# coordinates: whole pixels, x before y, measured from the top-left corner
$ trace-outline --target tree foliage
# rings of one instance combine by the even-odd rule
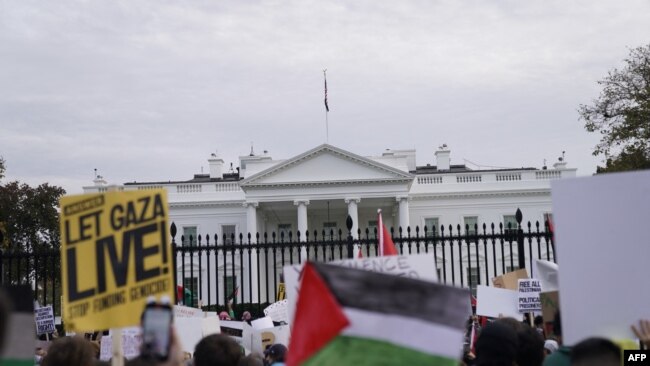
[[[610,70],[605,78],[597,83],[603,87],[600,96],[589,105],[580,105],[579,109],[580,117],[585,123],[585,128],[590,132],[598,132],[603,136],[593,151],[594,156],[604,155],[606,160],[606,167],[598,167],[598,172],[604,172],[645,169],[650,169],[650,44],[631,50],[623,68]]]
[[[60,239],[58,204],[59,198],[66,192],[63,188],[45,183],[35,188],[15,181],[0,185],[0,223],[2,223],[6,249],[17,251],[26,251],[50,248],[58,248]],[[5,167],[4,162],[0,158],[0,178],[4,173]]]

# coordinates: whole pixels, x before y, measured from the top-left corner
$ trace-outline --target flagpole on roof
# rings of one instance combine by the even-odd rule
[[[328,119],[328,115],[329,109],[328,102],[328,98],[326,74],[327,69],[323,69],[324,79],[324,97],[325,111],[326,131],[326,143],[329,143],[329,138]]]

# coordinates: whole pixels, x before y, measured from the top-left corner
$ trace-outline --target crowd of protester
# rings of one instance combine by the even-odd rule
[[[540,316],[533,322],[508,318],[489,319],[473,315],[468,321],[465,344],[459,364],[465,366],[617,366],[622,365],[622,350],[617,343],[607,339],[595,337],[586,339],[572,346],[564,345],[562,337],[561,315],[557,313],[548,333]],[[172,325],[168,358],[163,361],[150,357],[145,353],[131,360],[125,360],[125,366],[267,366],[283,366],[288,351],[286,345],[274,344],[268,347],[263,354],[247,353],[232,337],[222,334],[207,335],[196,345],[193,355],[184,352],[178,335]],[[79,336],[68,336],[58,337],[52,341],[47,349],[37,348],[35,355],[36,364],[43,366],[68,366],[72,365],[85,366],[108,365],[112,363],[99,360],[101,333],[96,333],[89,337]],[[639,324],[630,326],[642,347],[650,347],[650,321],[642,320]],[[10,310],[6,301],[0,301],[0,350],[6,338],[12,336],[6,333],[7,315]],[[249,312],[242,317],[242,321],[251,321],[251,316]]]

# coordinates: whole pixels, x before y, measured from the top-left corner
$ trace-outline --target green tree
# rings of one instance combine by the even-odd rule
[[[59,198],[66,192],[63,188],[45,183],[34,188],[16,181],[0,184],[0,223],[3,223],[5,240],[9,251],[28,251],[51,248],[59,248],[60,235],[59,224],[58,204]],[[5,161],[0,158],[0,177],[3,177],[5,169]]]
[[[594,156],[604,155],[606,165],[597,169],[597,173],[645,169],[650,169],[650,44],[630,50],[628,58],[624,60],[624,68],[611,70],[605,78],[597,83],[603,87],[600,96],[589,105],[580,105],[579,109],[580,119],[584,121],[586,130],[590,132],[598,132],[603,136],[593,151]]]

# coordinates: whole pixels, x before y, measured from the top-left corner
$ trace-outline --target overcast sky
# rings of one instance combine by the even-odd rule
[[[620,67],[630,48],[650,43],[650,2],[646,0],[606,1],[438,1],[434,0],[262,1],[68,1],[0,0],[0,154],[7,162],[6,180],[20,180],[34,185],[47,181],[75,194],[92,183],[94,167],[111,183],[189,179],[203,167],[208,172],[207,159],[216,149],[228,164],[249,153],[252,141],[257,154],[267,149],[274,158],[290,158],[326,141],[322,69],[327,68],[329,95],[329,143],[361,155],[380,155],[384,149],[416,148],[418,165],[435,164],[433,153],[438,145],[449,144],[453,162],[502,167],[541,167],[545,158],[550,166],[564,150],[569,166],[578,168],[578,175],[591,175],[601,159],[590,154],[600,137],[585,131],[576,109],[599,94],[597,82],[613,67]]]

